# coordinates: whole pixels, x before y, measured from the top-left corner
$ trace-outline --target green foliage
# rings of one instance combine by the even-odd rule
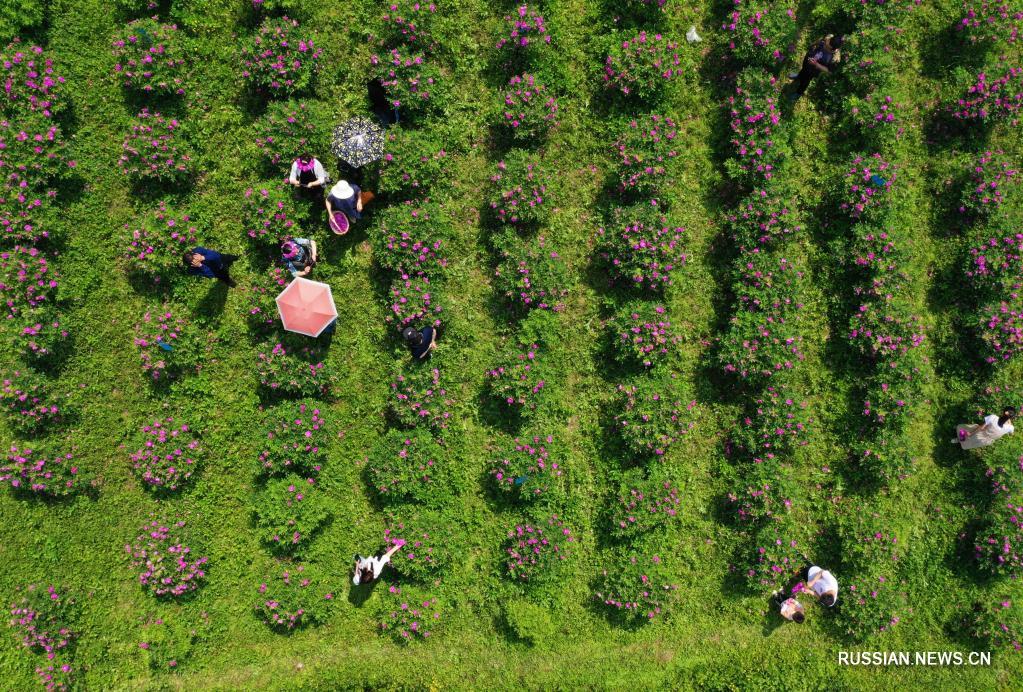
[[[496,454],[490,464],[489,474],[493,485],[499,493],[513,501],[527,503],[543,500],[559,500],[564,496],[565,486],[563,465],[564,453],[555,443],[552,435],[523,435],[516,438]]]
[[[405,505],[389,516],[388,527],[384,532],[385,544],[389,547],[403,541],[402,547],[393,555],[390,564],[401,576],[412,581],[427,584],[447,576],[453,567],[461,544],[467,537],[456,528],[457,518],[445,513],[433,510],[409,508]]]
[[[965,617],[964,624],[972,636],[993,649],[1016,653],[1023,645],[1023,611],[1020,604],[1018,588],[1010,593],[987,597],[984,601],[975,603],[972,609]]]
[[[312,539],[330,517],[330,513],[320,491],[315,486],[315,479],[289,475],[283,478],[271,479],[260,493],[255,504],[256,525],[262,541],[276,554],[292,555],[304,552]]]
[[[450,147],[434,128],[418,129],[392,129],[388,134],[380,174],[380,189],[404,199],[410,199],[429,194],[443,194],[443,187],[436,184],[443,181],[448,171]]]
[[[904,620],[909,612],[905,583],[892,578],[891,573],[882,571],[881,575],[875,573],[868,576],[853,576],[849,577],[836,605],[836,620],[844,635],[854,642],[862,642],[887,633]]]
[[[667,377],[646,376],[631,383],[618,386],[620,400],[618,409],[620,413],[615,416],[615,426],[629,450],[636,456],[663,456],[669,448],[695,427],[695,414],[696,400],[691,398],[686,386],[673,372]]]
[[[255,142],[266,171],[277,180],[282,180],[288,176],[291,164],[301,155],[310,154],[326,158],[329,130],[328,125],[330,114],[326,104],[319,101],[305,100],[292,100],[269,103],[265,112],[255,123]]]
[[[255,614],[277,633],[286,633],[309,626],[319,625],[327,619],[335,596],[323,574],[313,565],[291,563],[278,568],[261,582],[256,590],[258,594],[255,604]]]
[[[523,239],[507,231],[499,240],[499,263],[494,276],[494,285],[497,292],[505,298],[510,308],[515,314],[520,315],[536,310],[562,311],[573,282],[570,274],[561,256],[547,237],[541,235],[533,239]]]
[[[46,3],[41,0],[7,0],[0,5],[0,40],[7,40],[17,36],[23,32],[41,26],[45,17]]]
[[[367,465],[369,483],[382,501],[389,504],[409,502],[439,506],[451,499],[450,475],[445,469],[445,461],[447,456],[430,432],[420,428],[408,431],[391,430],[381,437],[370,453]]]
[[[634,471],[621,483],[618,493],[609,503],[611,508],[609,530],[610,535],[620,540],[630,540],[647,533],[657,530],[663,530],[669,523],[677,521],[684,510],[681,496],[677,487],[670,481],[656,477],[644,479],[639,471]]]
[[[391,586],[381,603],[380,630],[386,634],[389,634],[395,643],[403,646],[425,641],[435,636],[444,623],[441,606],[438,599],[415,587],[403,586]]]
[[[544,646],[553,642],[557,629],[554,619],[550,617],[550,611],[548,607],[539,605],[524,599],[508,599],[501,605],[507,625],[516,636],[534,646]]]
[[[595,579],[593,598],[596,603],[604,608],[612,619],[624,622],[639,623],[651,622],[669,613],[677,599],[679,587],[667,562],[663,556],[645,551],[637,552],[623,551],[610,554]]]
[[[747,585],[751,591],[767,594],[787,587],[803,568],[807,566],[800,552],[801,546],[796,537],[796,524],[790,520],[770,521],[757,531],[748,551],[750,555],[745,574]]]
[[[193,623],[185,615],[177,613],[171,616],[153,616],[142,625],[139,646],[144,652],[150,669],[156,672],[179,671],[188,663],[195,651],[204,645],[210,628],[209,617],[205,612],[200,617],[199,622]]]

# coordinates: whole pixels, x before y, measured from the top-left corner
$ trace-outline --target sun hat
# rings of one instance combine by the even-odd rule
[[[346,199],[352,197],[354,194],[354,189],[350,186],[348,182],[344,180],[339,180],[331,189],[330,194],[339,199]]]
[[[296,257],[299,253],[299,249],[297,244],[291,241],[285,241],[281,246],[282,256],[286,259],[290,259]]]

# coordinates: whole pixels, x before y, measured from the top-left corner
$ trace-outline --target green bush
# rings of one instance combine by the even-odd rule
[[[388,548],[400,541],[404,541],[402,547],[393,555],[390,564],[399,574],[408,579],[422,583],[430,583],[447,575],[459,551],[459,547],[466,537],[453,530],[453,518],[433,510],[403,510],[390,516],[384,538]]]
[[[452,493],[449,476],[444,467],[448,456],[429,431],[419,428],[407,431],[392,429],[380,438],[368,456],[367,473],[369,483],[381,501],[390,504],[409,502],[439,506],[450,500]]]
[[[625,622],[643,623],[652,621],[665,615],[671,610],[677,598],[679,587],[663,557],[648,551],[635,552],[625,551],[611,554],[598,574],[594,586],[593,600],[604,608],[613,619]]]
[[[557,448],[552,435],[522,435],[506,446],[490,463],[489,475],[496,490],[510,500],[527,503],[539,500],[558,499],[564,496],[563,452]]]
[[[199,623],[194,626],[181,615],[152,617],[142,625],[142,640],[138,645],[144,652],[150,669],[156,672],[180,670],[192,656],[193,652],[205,644],[210,625],[208,615],[204,612]]]
[[[619,540],[630,540],[655,530],[661,530],[670,523],[678,520],[682,509],[682,500],[678,489],[671,481],[658,478],[644,479],[639,471],[633,471],[622,481],[618,493],[610,503],[611,510],[610,514],[609,531],[610,535]]]
[[[380,171],[380,189],[399,198],[412,199],[427,196],[436,197],[444,193],[443,181],[447,175],[450,162],[444,138],[439,137],[435,128],[416,129],[392,128],[388,133]]]
[[[6,40],[17,36],[22,33],[42,25],[45,17],[45,13],[47,4],[42,0],[5,0],[0,6],[0,40]]]
[[[615,316],[610,324],[616,361],[626,365],[640,365],[649,368],[661,363],[670,362],[673,356],[677,355],[682,337],[669,321],[666,306],[645,301],[637,301],[625,305]]]
[[[557,627],[555,621],[551,616],[549,606],[536,604],[524,599],[511,598],[504,601],[502,607],[506,623],[516,636],[534,646],[542,646],[552,642],[557,632]]]
[[[262,117],[255,124],[255,143],[258,148],[266,172],[278,180],[284,180],[289,174],[291,165],[300,155],[309,154],[326,158],[329,141],[328,124],[331,115],[326,104],[318,101],[302,100],[290,100],[270,103]]]
[[[400,113],[403,121],[414,122],[430,114],[445,111],[447,104],[447,96],[442,73],[434,63],[433,58],[406,48],[395,49],[386,54],[370,56],[376,78],[380,80],[391,103]]]
[[[420,642],[435,636],[443,626],[442,610],[438,599],[415,587],[391,585],[381,602],[380,629],[382,634],[388,635],[399,645],[408,645],[414,642]]]
[[[862,642],[888,632],[900,623],[910,611],[907,602],[906,583],[892,578],[891,573],[882,569],[879,574],[876,570],[868,575],[854,575],[845,579],[845,585],[835,606],[837,623],[846,637],[855,642]]]
[[[494,215],[498,221],[515,228],[535,228],[546,224],[551,218],[554,208],[554,202],[551,196],[552,189],[550,177],[545,173],[538,158],[522,150],[511,150],[497,166],[497,172],[490,177],[494,192],[490,196],[490,206]]]
[[[975,603],[972,609],[964,618],[964,623],[969,633],[981,642],[993,649],[1003,650],[1014,653],[1019,652],[1023,644],[1023,607],[1018,588],[1007,594],[1002,589],[998,596],[986,596],[984,601]]]
[[[615,419],[615,427],[632,454],[643,456],[652,454],[658,457],[663,456],[671,446],[695,427],[695,414],[696,401],[692,399],[684,383],[677,380],[677,375],[673,373],[668,377],[645,377],[635,380],[633,384],[619,384],[618,389],[620,398]]]
[[[447,213],[442,205],[430,201],[417,203],[409,201],[402,204],[392,205],[380,213],[379,231],[372,234],[371,241],[373,245],[374,259],[379,265],[399,275],[416,276],[426,276],[432,281],[443,280],[447,263],[445,247],[455,233]]]
[[[505,298],[513,313],[520,316],[534,310],[549,310],[560,313],[564,308],[564,302],[573,284],[572,276],[560,255],[545,236],[541,235],[534,239],[522,239],[509,232],[500,239],[499,255],[500,259],[493,283],[497,292]]]
[[[769,521],[756,532],[750,548],[746,551],[751,555],[745,573],[747,585],[751,591],[765,594],[788,587],[790,583],[806,565],[800,551],[795,522],[787,518],[781,521]]]
[[[288,555],[300,553],[306,549],[312,539],[330,517],[330,513],[315,486],[315,479],[290,475],[283,478],[272,479],[258,495],[255,505],[256,526],[262,540],[273,553]]]
[[[321,625],[327,618],[334,600],[334,593],[329,589],[327,580],[313,565],[293,564],[285,565],[262,582],[258,588],[258,599],[255,605],[256,615],[272,629],[281,633],[286,633],[309,626]]]
[[[404,362],[398,364],[395,378],[391,385],[392,395],[390,402],[390,410],[399,423],[408,427],[424,426],[436,431],[446,429],[450,418],[452,401],[448,399],[439,368],[424,367],[421,363]]]

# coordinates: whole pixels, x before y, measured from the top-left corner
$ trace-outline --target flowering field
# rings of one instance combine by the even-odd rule
[[[1012,689],[1023,674],[1023,438],[967,453],[948,443],[957,424],[1023,401],[1023,7],[1009,0],[707,0],[369,1],[339,4],[270,0],[18,0],[0,4],[0,517],[0,680],[4,689],[668,688],[673,689]],[[362,185],[378,194],[348,236],[331,236],[322,213],[281,184],[290,160],[308,148],[337,176],[328,145],[335,124],[369,112],[365,83],[376,77],[401,116]],[[283,332],[272,300],[289,278],[273,261],[285,236],[315,237],[320,257],[313,278],[331,283],[339,311],[337,332],[314,341]],[[833,571],[841,589],[829,610],[804,597],[806,624],[783,623],[768,596],[811,562]],[[992,651],[991,666],[875,668],[838,666],[839,651]],[[793,103],[787,81],[807,47],[827,32],[846,34],[842,65]],[[242,256],[232,270],[238,289],[183,275],[179,254],[197,244]],[[412,363],[397,334],[405,324],[435,325],[440,343],[427,363]],[[351,586],[352,557],[401,546],[374,587]]]

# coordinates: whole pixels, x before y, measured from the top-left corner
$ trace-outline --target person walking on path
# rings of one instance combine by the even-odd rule
[[[188,273],[197,276],[220,280],[232,288],[236,286],[235,282],[229,275],[229,266],[238,259],[238,255],[223,254],[213,250],[198,246],[193,249],[184,253],[182,259]]]
[[[992,444],[1003,436],[1014,432],[1012,421],[1015,411],[1007,407],[1000,416],[991,413],[985,417],[983,424],[964,424],[957,426],[957,437],[950,441],[954,444],[959,444],[962,449],[971,449],[988,446]]]
[[[331,189],[325,200],[325,205],[329,216],[333,216],[335,212],[342,211],[353,225],[357,220],[362,218],[362,212],[365,204],[369,203],[375,195],[371,192],[363,192],[359,186],[344,180],[339,180]]]
[[[833,606],[837,600],[838,592],[838,583],[832,573],[815,565],[810,567],[807,576],[806,588],[811,593],[816,596],[823,605],[827,607]]]
[[[423,359],[435,348],[437,335],[435,329],[430,326],[426,326],[421,329],[417,329],[411,326],[405,328],[401,334],[414,359]]]
[[[292,277],[295,278],[307,276],[318,261],[317,246],[314,240],[303,238],[293,238],[281,244],[282,261],[286,269],[290,272]]]
[[[779,606],[781,616],[787,620],[800,624],[804,622],[805,618],[805,612],[804,608],[795,597],[784,598],[784,590],[774,591],[772,596],[775,603]]]
[[[840,62],[841,58],[840,49],[844,42],[843,37],[829,34],[813,45],[804,57],[801,70],[790,74],[789,78],[797,83],[791,98],[796,101],[803,95],[813,79],[820,73],[830,73],[834,65]]]
[[[389,563],[392,556],[396,552],[404,545],[404,541],[400,540],[382,556],[365,558],[355,554],[355,568],[353,578],[353,585],[368,584],[376,580],[380,575],[385,565]]]
[[[298,187],[303,194],[311,199],[315,199],[320,195],[329,178],[327,173],[321,162],[310,154],[306,153],[299,156],[293,163],[290,170],[288,181],[291,185]]]

